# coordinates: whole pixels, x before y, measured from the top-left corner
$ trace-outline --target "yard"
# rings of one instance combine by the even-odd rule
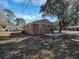
[[[27,34],[24,34],[20,32],[0,32],[0,40],[5,40],[10,39],[8,40],[16,38],[15,39],[26,37],[27,37]]]
[[[32,35],[25,33],[27,34],[23,33],[22,34],[19,30],[19,32],[0,32],[0,40],[1,40],[5,39],[3,40],[15,38],[16,39],[25,37],[32,36]],[[44,35],[53,36],[60,35],[69,34],[79,36],[79,32],[77,31],[62,31],[62,33],[58,33],[58,35],[56,30],[55,33],[51,34],[46,34]],[[37,36],[38,36],[38,35],[37,34]]]
[[[0,36],[10,36],[11,32],[0,32]]]
[[[10,33],[14,35],[10,38],[16,37],[14,38],[21,36],[20,38],[16,40],[17,39],[12,40],[8,40],[0,41],[0,52],[1,50],[3,54],[0,55],[0,57],[4,55],[6,58],[11,59],[16,59],[14,58],[21,59],[25,59],[23,58],[30,59],[41,59],[39,58],[44,59],[69,59],[67,58],[72,59],[78,59],[79,58],[78,54],[79,54],[78,50],[79,52],[79,42],[78,41],[73,41],[77,39],[78,40],[79,37],[77,36],[75,36],[71,34],[67,34],[59,36],[55,36],[57,34],[52,35],[54,36],[49,36],[47,35],[48,36],[44,35],[34,36],[30,36],[24,35],[21,33]],[[24,36],[25,38],[22,37]]]

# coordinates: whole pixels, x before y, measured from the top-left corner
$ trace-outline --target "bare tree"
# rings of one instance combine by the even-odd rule
[[[19,26],[23,26],[25,24],[25,20],[22,18],[16,18],[16,25]]]
[[[12,25],[16,25],[16,17],[13,12],[9,9],[4,9],[4,13],[7,18],[7,21]]]

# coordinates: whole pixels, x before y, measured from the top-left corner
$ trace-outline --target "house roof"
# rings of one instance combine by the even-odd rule
[[[41,19],[43,20],[39,20],[29,23],[30,24],[43,24],[52,25],[54,24],[46,19]]]

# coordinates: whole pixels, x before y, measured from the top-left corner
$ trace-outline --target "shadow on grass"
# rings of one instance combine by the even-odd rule
[[[28,35],[20,32],[18,33],[10,33],[12,34],[8,37],[10,38],[14,38],[25,37]]]
[[[13,46],[14,48],[15,50],[17,48],[18,52],[20,50],[22,51],[16,54],[18,55],[16,55],[14,55],[10,57],[7,57],[7,59],[10,58],[8,59],[13,59],[11,58],[16,59],[24,59],[19,57],[21,56],[19,56],[19,55],[24,54],[26,54],[26,59],[28,59],[28,55],[30,58],[30,59],[34,59],[33,58],[32,56],[36,54],[37,56],[38,54],[38,58],[35,59],[39,59],[42,55],[42,58],[40,59],[44,59],[43,56],[46,57],[40,52],[43,50],[49,51],[53,54],[52,55],[54,54],[54,56],[49,58],[50,59],[66,59],[67,56],[69,59],[71,59],[69,58],[74,59],[72,58],[77,59],[79,58],[78,54],[79,56],[79,51],[78,53],[79,49],[79,43],[77,42],[72,41],[71,39],[77,38],[78,36],[71,35],[65,34],[65,35],[57,37],[53,37],[42,35],[38,36],[37,38],[35,37],[28,38],[28,39],[22,42],[18,44],[17,43],[17,47],[14,47],[15,45]],[[9,38],[10,38],[25,37],[29,35],[22,33],[12,33]],[[8,46],[4,48],[4,49],[1,49],[2,52],[2,50],[7,51],[5,50],[4,50],[6,48],[8,50],[9,50],[8,47],[13,47],[11,46],[8,45]],[[21,44],[22,48],[18,48],[19,47],[19,44]],[[8,56],[7,53],[3,53],[6,55],[4,56]],[[50,54],[47,55],[46,53],[46,56],[50,56]],[[13,54],[9,53],[9,56]],[[15,56],[17,57],[19,58],[15,58]],[[2,54],[3,55],[2,53],[0,56],[0,58]],[[22,46],[26,45],[25,46],[25,47]]]
[[[39,36],[43,38],[47,38],[51,36],[47,36],[42,34],[33,35],[28,33],[16,32],[14,33],[12,33],[8,36],[0,36],[0,40],[6,40],[4,39],[8,40],[7,39],[17,38],[21,38],[29,36]],[[67,34],[64,34],[66,35],[60,36],[58,37],[64,39],[65,37],[66,40],[69,39],[74,38],[72,39],[76,39],[79,38],[79,36],[73,35],[69,34],[71,35]],[[54,36],[52,36],[50,37],[54,39]],[[66,38],[67,38],[67,39],[66,39]]]
[[[79,42],[71,40],[74,39],[75,39],[79,38],[79,36],[71,35],[72,34],[67,34],[62,36],[56,37],[52,37],[40,36],[40,38],[42,38],[47,42],[48,42],[49,45],[51,50],[53,50],[54,57],[51,59],[66,59],[68,57],[70,59],[74,59],[72,58],[77,59],[79,59],[79,51],[78,53],[79,49]],[[49,38],[49,39],[48,40],[48,38]]]
[[[14,38],[21,38],[29,36],[29,35],[24,33],[18,32],[16,33],[12,33],[8,36],[0,36],[0,40],[6,40]]]

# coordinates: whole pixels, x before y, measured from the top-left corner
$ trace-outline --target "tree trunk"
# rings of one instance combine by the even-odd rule
[[[63,32],[62,31],[62,29],[59,29],[59,33]]]
[[[64,26],[60,26],[59,29],[59,33],[61,33]]]

